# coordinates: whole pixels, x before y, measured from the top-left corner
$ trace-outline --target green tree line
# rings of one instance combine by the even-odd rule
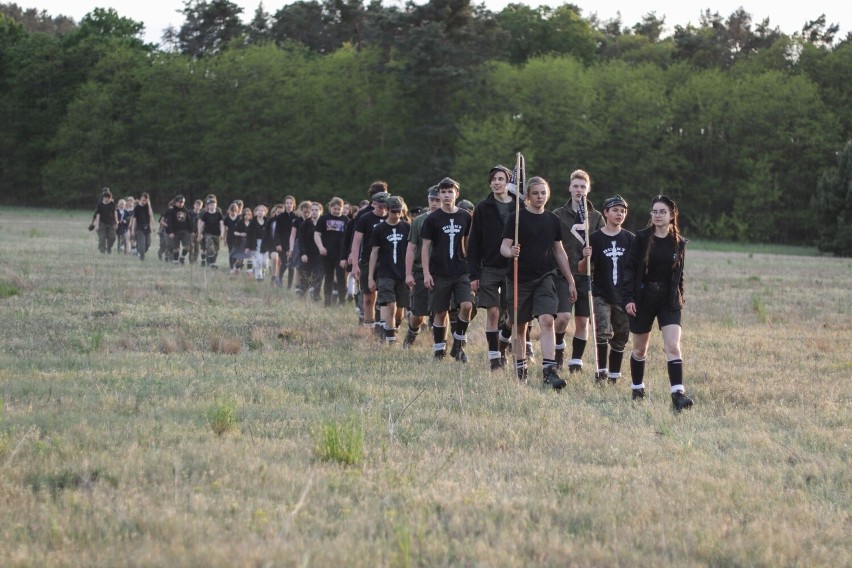
[[[726,17],[706,10],[697,25],[677,26],[667,35],[665,21],[651,12],[635,25],[584,17],[577,6],[536,7],[512,3],[498,13],[466,0],[432,0],[426,3],[386,6],[376,0],[300,0],[269,14],[261,5],[245,24],[241,8],[227,0],[186,0],[181,9],[185,23],[166,32],[160,45],[145,44],[142,25],[109,9],[95,9],[79,22],[0,3],[0,199],[9,204],[91,207],[103,185],[121,194],[149,192],[158,204],[180,192],[192,198],[211,193],[252,203],[280,201],[286,194],[325,201],[335,194],[357,202],[373,179],[384,179],[411,203],[422,203],[426,187],[447,174],[461,181],[463,195],[474,201],[487,193],[487,170],[498,161],[510,165],[516,152],[524,152],[531,174],[542,175],[562,191],[572,170],[583,167],[593,175],[594,198],[620,193],[638,207],[631,226],[644,222],[641,206],[657,193],[669,194],[681,203],[683,225],[688,234],[707,238],[788,243],[815,243],[838,254],[852,254],[843,219],[852,219],[852,189],[846,167],[852,128],[852,34],[837,38],[838,27],[819,16],[790,36],[740,10]]]

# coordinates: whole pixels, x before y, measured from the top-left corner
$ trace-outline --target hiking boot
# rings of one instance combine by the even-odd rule
[[[608,372],[605,370],[601,371],[597,371],[595,374],[594,380],[595,384],[599,385],[604,383],[608,378]]]
[[[493,371],[501,370],[505,365],[505,359],[498,357],[499,358],[490,359],[490,369]]]
[[[643,400],[645,397],[645,391],[644,387],[639,389],[633,389],[632,392],[632,400],[634,401],[639,400]]]
[[[582,371],[583,367],[581,364],[569,364],[568,369],[569,370],[569,374],[574,374],[579,373]]]
[[[403,349],[409,349],[414,343],[418,335],[413,333],[409,330],[406,334],[402,346]]]
[[[619,377],[617,376],[613,376],[612,374],[608,374],[607,376],[607,380],[609,384],[615,385],[617,382]]]
[[[446,355],[446,350],[436,350],[438,351],[434,351],[434,360],[439,361],[444,359]]]
[[[519,382],[523,384],[527,383],[528,375],[528,371],[526,367],[522,368],[516,369]]]
[[[555,350],[555,356],[554,358],[556,362],[556,368],[558,369],[562,369],[564,360],[564,349],[559,349]]]
[[[566,381],[559,376],[555,367],[556,366],[549,366],[544,369],[543,373],[544,381],[545,385],[549,385],[555,390],[560,390],[566,386]]]
[[[468,359],[466,354],[463,348],[465,344],[465,341],[459,340],[454,340],[450,353],[451,357],[456,360],[463,363],[467,363]]]
[[[686,396],[683,391],[677,391],[671,395],[673,407],[675,411],[679,412],[686,409],[690,408],[693,404],[693,400]]]

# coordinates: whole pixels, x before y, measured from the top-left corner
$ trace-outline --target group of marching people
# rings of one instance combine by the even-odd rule
[[[633,401],[645,398],[645,359],[655,318],[662,333],[673,408],[678,411],[691,407],[694,402],[685,394],[680,344],[685,240],[679,232],[677,204],[662,194],[652,199],[649,225],[635,234],[622,228],[628,212],[628,202],[618,194],[604,200],[601,213],[586,199],[592,187],[588,173],[580,169],[571,174],[568,201],[550,212],[545,207],[552,195],[549,183],[541,177],[530,178],[518,188],[517,173],[499,164],[489,171],[490,194],[475,205],[460,198],[460,185],[448,176],[427,190],[428,207],[412,219],[403,198],[389,194],[386,182],[378,181],[370,185],[368,202],[345,212],[343,199],[332,198],[325,214],[321,203],[303,202],[298,209],[292,195],[269,211],[262,204],[251,211],[235,201],[224,215],[212,195],[187,212],[182,195],[174,199],[160,221],[172,262],[183,263],[197,241],[207,267],[216,269],[220,240],[227,243],[232,274],[250,259],[255,278],[262,279],[267,266],[274,284],[281,286],[284,270],[298,270],[297,293],[318,300],[322,288],[326,305],[352,297],[357,301],[360,324],[372,328],[388,345],[397,342],[397,329],[405,322],[404,349],[414,344],[428,317],[434,358],[468,362],[465,351],[469,322],[482,310],[490,369],[505,369],[511,352],[518,380],[526,383],[532,354],[531,322],[538,320],[543,383],[559,391],[567,385],[558,372],[564,365],[570,374],[580,373],[590,331],[595,340],[595,382],[615,384],[621,376],[622,360],[631,333],[633,340],[629,363]],[[130,212],[129,232],[135,233],[137,254],[143,260],[150,240],[151,205],[145,194]],[[106,191],[96,213],[93,227],[111,216]],[[574,328],[568,361],[566,335],[573,315]],[[99,250],[110,252],[108,230]]]

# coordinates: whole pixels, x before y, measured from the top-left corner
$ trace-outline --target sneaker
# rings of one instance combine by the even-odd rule
[[[438,361],[444,359],[446,355],[446,350],[437,350],[439,351],[434,351],[434,360]]]
[[[693,404],[693,400],[686,396],[683,391],[678,391],[671,394],[672,403],[675,411],[679,412],[685,409],[690,408]]]
[[[639,389],[632,389],[632,400],[634,401],[639,400],[643,400],[645,397],[645,391],[644,387]]]
[[[550,366],[545,368],[543,372],[544,380],[544,384],[551,386],[555,390],[560,390],[566,386],[566,381],[559,376],[556,370],[555,366]]]

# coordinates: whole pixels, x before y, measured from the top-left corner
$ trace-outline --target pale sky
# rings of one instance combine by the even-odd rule
[[[697,24],[703,10],[708,8],[726,18],[741,6],[750,14],[755,25],[768,17],[772,27],[779,27],[784,33],[791,34],[801,29],[805,23],[825,14],[828,24],[836,23],[840,25],[839,39],[852,29],[852,4],[846,0],[814,0],[803,2],[780,2],[776,0],[660,0],[654,2],[632,2],[624,0],[575,0],[571,3],[580,7],[585,18],[596,12],[601,20],[610,20],[620,12],[623,25],[630,26],[640,21],[643,15],[652,12],[666,21],[667,33],[673,31],[675,25]],[[35,7],[39,10],[45,10],[52,16],[63,14],[77,21],[96,7],[115,9],[120,15],[145,23],[145,41],[159,43],[164,29],[171,25],[178,28],[184,20],[177,11],[184,5],[182,0],[6,0],[4,3],[16,3],[23,8]],[[244,8],[243,20],[250,20],[260,0],[231,0]],[[266,11],[272,14],[289,2],[283,0],[268,0],[263,4]],[[500,11],[510,0],[485,0],[486,6],[493,11]],[[565,1],[533,1],[523,2],[535,6],[541,5],[558,6]]]

